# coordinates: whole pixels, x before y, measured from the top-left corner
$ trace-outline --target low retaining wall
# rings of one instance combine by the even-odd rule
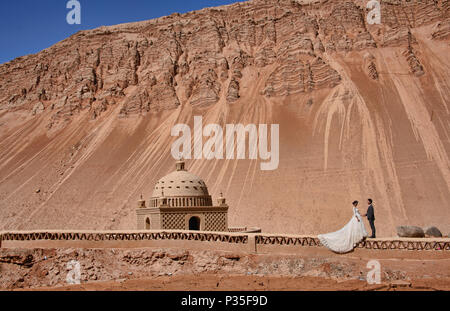
[[[368,239],[359,243],[356,247],[356,249],[378,250],[393,250],[426,251],[450,251],[450,239],[438,238],[434,239],[398,238],[390,238]],[[292,249],[297,251],[305,247],[324,247],[318,238],[314,236],[275,235],[265,234],[259,234],[254,237],[256,238],[257,250],[263,252],[269,252],[275,249],[290,252]]]
[[[119,232],[109,231],[32,231],[30,232],[0,232],[0,247],[7,248],[127,248],[150,247],[178,247],[194,249],[209,249],[253,252],[291,252],[296,253],[306,247],[323,247],[316,236],[276,235],[272,234],[250,233],[210,232],[190,231],[123,231]],[[358,244],[356,248],[375,250],[400,250],[423,251],[450,251],[450,239],[418,239],[392,238],[390,239],[368,239]]]
[[[74,232],[52,231],[37,231],[35,232],[4,232],[0,234],[0,247],[7,248],[129,248],[152,247],[178,247],[194,249],[214,249],[247,251],[248,234],[200,232],[186,231],[150,231],[122,232],[80,231]]]
[[[247,228],[249,227],[230,227],[229,229],[228,227],[228,232],[237,233],[260,233],[262,232],[260,228],[253,227]]]

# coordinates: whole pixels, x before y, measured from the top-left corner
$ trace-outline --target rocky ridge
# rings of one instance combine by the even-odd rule
[[[183,103],[203,107],[212,106],[223,96],[231,103],[239,98],[242,71],[251,66],[271,71],[260,93],[268,97],[281,96],[335,87],[342,78],[331,64],[324,59],[324,54],[401,46],[405,48],[404,56],[410,65],[412,74],[421,75],[425,71],[413,49],[417,43],[410,29],[434,22],[433,40],[441,40],[448,36],[449,1],[382,1],[383,26],[369,28],[365,20],[366,10],[361,1],[278,1],[276,6],[270,1],[255,0],[219,8],[206,9],[181,15],[177,14],[150,21],[83,31],[35,55],[24,56],[0,66],[0,109],[9,111],[28,110],[35,115],[46,110],[53,116],[49,126],[60,119],[68,118],[84,110],[94,119],[114,105],[119,105],[121,117],[166,109],[174,109]]]

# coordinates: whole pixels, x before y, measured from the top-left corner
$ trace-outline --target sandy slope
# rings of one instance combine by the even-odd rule
[[[343,5],[333,1],[303,7],[284,0],[277,6],[259,0],[215,10],[207,10],[140,23],[103,28],[78,34],[39,54],[26,57],[0,66],[0,229],[127,229],[135,227],[134,208],[141,193],[149,198],[156,180],[173,170],[170,129],[177,123],[193,124],[193,116],[202,114],[205,123],[280,124],[280,165],[276,171],[260,171],[259,161],[241,160],[188,161],[187,169],[204,178],[214,198],[223,190],[230,206],[229,225],[234,226],[256,226],[271,232],[314,234],[336,230],[350,218],[352,200],[374,198],[379,236],[392,236],[397,225],[436,225],[447,235],[450,230],[450,106],[450,63],[447,37],[432,39],[437,23],[444,23],[449,18],[447,1],[384,5],[384,14],[389,17],[382,26],[368,26],[359,16],[363,11],[350,0]],[[373,80],[367,63],[372,58],[378,78]],[[261,56],[265,47],[272,49],[277,57]],[[238,97],[234,96],[233,79],[239,84]],[[408,46],[412,47],[413,58],[405,57]],[[358,32],[369,35],[373,40],[360,39]],[[424,75],[419,75],[416,60],[423,66]],[[401,35],[406,28],[415,40]],[[346,34],[352,43],[338,41]],[[336,39],[330,29],[341,29]]]

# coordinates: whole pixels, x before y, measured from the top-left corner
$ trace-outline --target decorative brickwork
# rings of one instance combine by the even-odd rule
[[[162,216],[162,225],[164,229],[175,230],[184,230],[185,228],[185,213],[163,213]]]
[[[206,213],[205,215],[206,223],[205,227],[205,231],[217,231],[222,232],[227,231],[227,222],[226,217],[227,217],[226,213]]]
[[[47,232],[4,232],[0,233],[0,242],[15,241],[37,241],[41,240],[54,241],[131,241],[154,240],[177,240],[196,241],[219,242],[241,244],[249,244],[251,239],[257,251],[258,245],[291,246],[292,248],[313,247],[323,247],[317,237],[313,236],[286,236],[255,234],[244,234],[220,232],[216,233],[206,232],[178,231],[148,231],[126,232],[65,232],[49,231]],[[369,239],[358,244],[357,248],[376,250],[431,251],[450,251],[450,239],[409,239],[393,238],[391,239]]]
[[[197,241],[220,242],[245,244],[248,240],[248,236],[244,235],[221,233],[190,232],[170,231],[162,231],[160,232],[75,232],[7,232],[0,234],[0,240],[7,241],[36,241],[40,240],[61,241],[133,241],[149,240],[182,240]]]
[[[448,239],[437,240],[403,239],[398,239],[394,238],[389,240],[385,239],[368,239],[358,244],[356,247],[361,248],[379,250],[435,250],[439,251],[450,250],[450,240]],[[317,237],[296,237],[278,236],[256,235],[256,243],[262,245],[282,245],[299,246],[322,247],[322,245]]]

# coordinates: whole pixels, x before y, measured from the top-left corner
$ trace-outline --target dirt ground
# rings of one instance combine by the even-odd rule
[[[261,290],[298,291],[347,290],[351,291],[368,290],[450,290],[450,255],[448,251],[394,251],[388,250],[378,251],[358,249],[351,253],[343,255],[334,254],[324,248],[306,248],[299,254],[263,253],[253,254],[212,250],[193,250],[170,248],[103,249],[0,249],[0,290],[54,290],[71,291],[75,290],[98,291],[123,290],[190,291],[228,291],[235,290],[248,291]],[[375,260],[379,264],[381,285],[369,285],[367,281],[371,268],[368,263]],[[78,262],[80,269],[80,285],[68,285],[67,277],[72,268],[68,264],[74,261]]]
[[[92,282],[84,284],[59,287],[52,287],[40,288],[36,290],[67,291],[187,291],[233,291],[237,290],[254,291],[413,291],[417,290],[424,291],[450,291],[450,278],[442,279],[428,279],[408,281],[401,281],[370,285],[367,282],[359,280],[352,280],[340,282],[329,279],[317,277],[291,277],[231,275],[227,276],[210,275],[206,275],[185,275],[169,277],[157,277],[153,279],[126,279],[104,282]]]

